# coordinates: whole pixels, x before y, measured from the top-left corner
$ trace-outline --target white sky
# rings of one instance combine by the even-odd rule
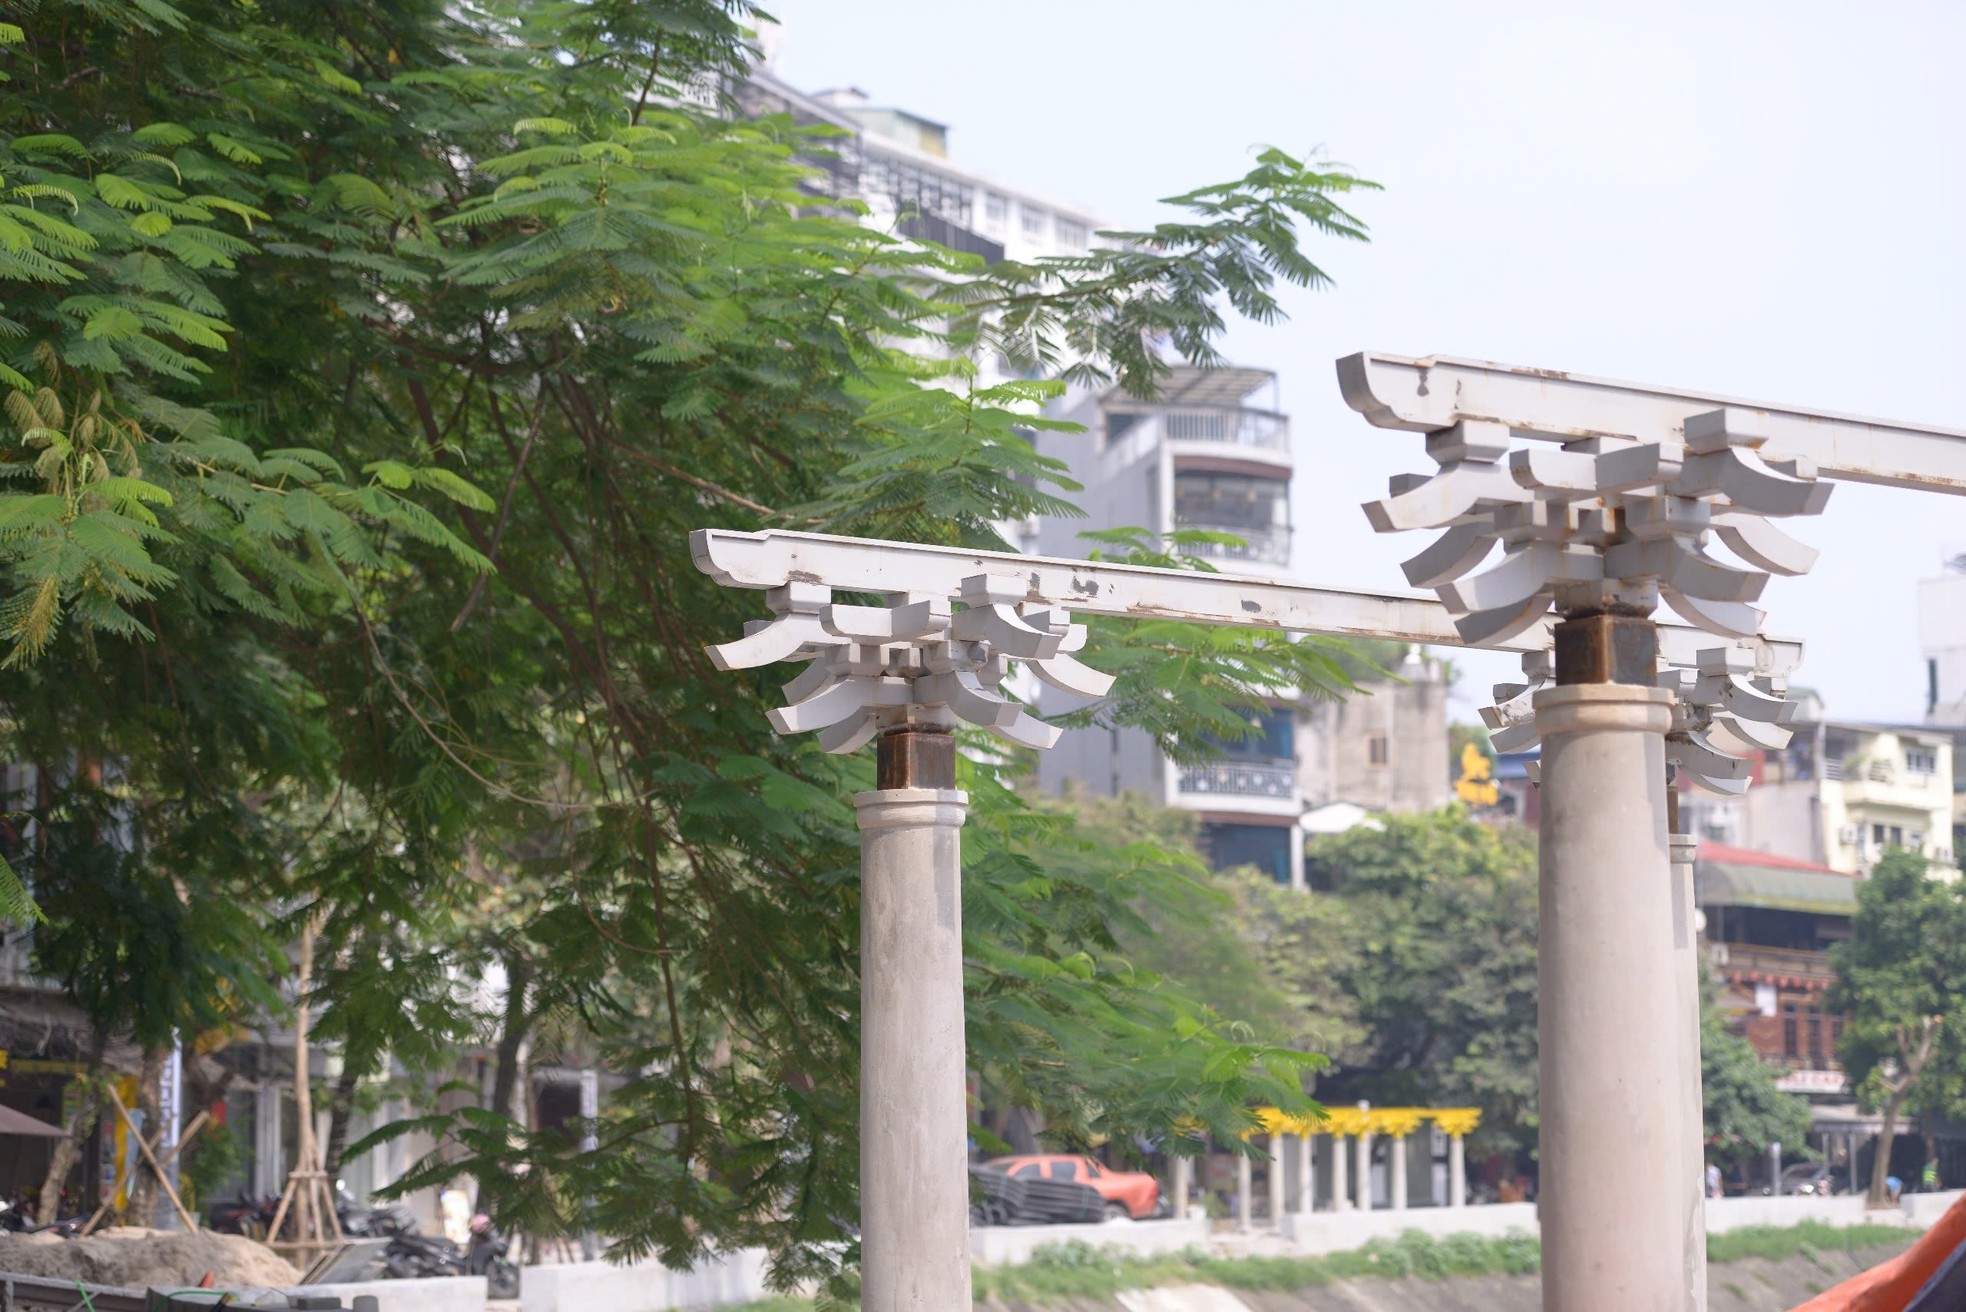
[[[806,90],[844,84],[950,125],[953,158],[1133,226],[1160,218],[1155,198],[1240,175],[1258,144],[1324,152],[1387,188],[1356,200],[1372,244],[1310,243],[1336,288],[1288,294],[1288,324],[1234,327],[1226,347],[1236,361],[1276,368],[1296,438],[1296,573],[1319,583],[1404,587],[1396,563],[1425,545],[1427,534],[1374,535],[1358,509],[1396,472],[1430,470],[1417,435],[1376,431],[1340,402],[1331,362],[1356,350],[1454,354],[1966,429],[1966,253],[1965,7],[1945,3],[1513,4],[999,0],[780,0],[779,76]],[[1769,630],[1808,644],[1800,682],[1818,688],[1837,717],[1916,720],[1926,687],[1916,628],[1915,581],[1937,573],[1944,548],[1966,549],[1966,499],[1842,484],[1822,519],[1791,526],[1824,553],[1813,575],[1768,587]],[[1514,671],[1507,657],[1463,655],[1465,704]]]

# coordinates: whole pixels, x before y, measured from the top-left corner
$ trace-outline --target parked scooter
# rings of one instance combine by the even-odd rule
[[[483,1275],[487,1278],[489,1295],[494,1298],[507,1299],[518,1297],[520,1280],[519,1268],[506,1257],[510,1242],[496,1232],[487,1215],[480,1214],[472,1218],[470,1244],[462,1251],[447,1238],[412,1233],[395,1235],[384,1255],[385,1273],[392,1278],[423,1278],[460,1275]]]
[[[278,1207],[278,1198],[270,1196],[255,1201],[242,1191],[233,1197],[216,1201],[208,1210],[207,1219],[209,1228],[220,1233],[236,1234],[257,1240],[264,1240]]]

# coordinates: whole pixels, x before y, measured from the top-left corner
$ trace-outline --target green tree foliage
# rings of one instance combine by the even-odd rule
[[[1831,948],[1831,963],[1838,979],[1825,1000],[1828,1009],[1845,1017],[1838,1054],[1861,1105],[1884,1116],[1870,1189],[1873,1203],[1884,1202],[1892,1142],[1906,1108],[1943,1109],[1960,1098],[1962,1062],[1956,1002],[1966,985],[1966,902],[1957,883],[1930,879],[1924,857],[1894,849],[1857,886],[1858,905],[1849,941]]]
[[[831,1268],[855,1210],[857,846],[847,799],[870,771],[765,728],[784,670],[719,674],[701,653],[759,612],[691,567],[688,530],[769,525],[994,546],[996,522],[1069,510],[1070,486],[1025,438],[1061,381],[977,385],[971,351],[1149,390],[1161,367],[1149,340],[1206,363],[1224,310],[1273,319],[1275,282],[1321,283],[1299,232],[1357,238],[1349,172],[1265,151],[1245,178],[1172,198],[1182,217],[1071,259],[995,267],[876,231],[811,192],[827,134],[696,106],[744,61],[742,0],[259,0],[49,0],[25,12],[0,61],[16,90],[0,111],[0,348],[14,437],[0,460],[0,565],[7,573],[4,747],[55,783],[32,876],[53,924],[45,958],[79,983],[95,971],[87,862],[56,859],[61,841],[117,853],[154,923],[188,940],[176,958],[263,980],[278,912],[326,911],[321,1024],[361,1073],[444,1062],[471,1035],[515,1055],[529,1037],[632,1071],[589,1154],[570,1133],[523,1130],[495,1106],[432,1121],[449,1143],[410,1183],[475,1172],[503,1221],[550,1234],[593,1226],[678,1262],[710,1242],[769,1245],[786,1280]],[[1305,1057],[1236,1032],[1120,950],[1191,873],[1103,848],[1008,786],[1018,761],[964,766],[973,806],[964,848],[972,1053],[1069,1137],[1161,1137],[1182,1116],[1233,1134],[1250,1100],[1292,1100]],[[1122,679],[1100,718],[1150,727],[1171,747],[1234,731],[1274,685],[1345,685],[1331,646],[1161,625],[1103,627],[1093,657]],[[188,978],[143,1018],[149,1034],[196,1026],[221,984]],[[511,988],[482,1007],[453,983],[495,962]]]
[[[1725,1165],[1746,1164],[1765,1158],[1770,1144],[1779,1143],[1789,1161],[1805,1157],[1812,1116],[1806,1099],[1775,1088],[1776,1072],[1763,1062],[1745,1038],[1731,1031],[1726,1013],[1718,1007],[1715,983],[1710,971],[1702,979],[1700,1026],[1706,1152],[1709,1159]]]
[[[1335,1070],[1319,1082],[1318,1095],[1328,1101],[1366,1100],[1383,1105],[1478,1106],[1485,1113],[1474,1143],[1476,1152],[1523,1150],[1534,1146],[1536,1059],[1535,951],[1537,882],[1533,835],[1514,827],[1493,828],[1476,823],[1459,807],[1426,815],[1377,817],[1373,825],[1313,840],[1307,853],[1307,877],[1343,906],[1352,955],[1338,967],[1338,983],[1350,1000],[1360,1039],[1334,1052]]]

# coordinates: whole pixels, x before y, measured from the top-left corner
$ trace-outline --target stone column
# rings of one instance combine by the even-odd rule
[[[1466,1206],[1466,1172],[1464,1135],[1449,1135],[1448,1148],[1448,1206],[1457,1208]]]
[[[1268,1224],[1271,1231],[1282,1232],[1286,1197],[1284,1135],[1273,1131],[1268,1137],[1268,1146],[1271,1159],[1268,1168],[1267,1176],[1269,1213]]]
[[[1344,1136],[1334,1132],[1330,1137],[1332,1152],[1331,1166],[1332,1210],[1342,1212],[1352,1208],[1348,1178],[1348,1155]]]
[[[1679,1037],[1677,1052],[1683,1161],[1681,1182],[1693,1181],[1692,1220],[1685,1234],[1684,1268],[1688,1274],[1690,1305],[1697,1312],[1707,1309],[1707,1281],[1704,1207],[1705,1197],[1704,1114],[1701,1055],[1700,1010],[1701,964],[1695,900],[1695,862],[1698,840],[1681,831],[1677,792],[1668,792],[1669,844],[1672,872],[1674,953],[1676,960],[1677,1002]]]
[[[1237,1232],[1246,1234],[1253,1230],[1252,1210],[1253,1202],[1252,1162],[1248,1155],[1241,1154],[1237,1158]]]
[[[1664,736],[1670,725],[1671,693],[1656,687],[1581,679],[1566,669],[1566,622],[1557,626],[1558,685],[1535,694],[1533,703],[1542,742],[1540,848],[1539,1013],[1543,1307],[1551,1312],[1684,1312],[1691,1305],[1686,1253],[1698,1216],[1696,1182],[1686,1177],[1678,1055],[1682,1029],[1672,928],[1672,884],[1666,840]],[[1614,653],[1651,677],[1652,660],[1611,643]]]
[[[1389,1184],[1390,1206],[1392,1211],[1405,1211],[1408,1205],[1407,1158],[1407,1135],[1395,1135],[1389,1141]]]
[[[1370,1211],[1373,1206],[1371,1179],[1371,1150],[1373,1135],[1368,1131],[1362,1131],[1356,1139],[1356,1204],[1359,1211]]]
[[[1298,1197],[1297,1210],[1299,1214],[1308,1217],[1315,1209],[1315,1165],[1312,1134],[1305,1132],[1297,1136],[1298,1162]]]
[[[1174,1219],[1181,1220],[1187,1217],[1191,1184],[1193,1159],[1186,1156],[1175,1156],[1172,1162],[1171,1179],[1171,1214]]]
[[[947,733],[893,731],[880,740],[880,789],[854,797],[862,836],[861,940],[862,1012],[861,1174],[862,1306],[869,1312],[920,1312],[931,1307],[966,1312],[971,1306],[965,1048],[959,850],[967,796],[954,788],[954,742]]]

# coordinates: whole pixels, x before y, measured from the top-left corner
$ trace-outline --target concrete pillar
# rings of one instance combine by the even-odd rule
[[[1252,1212],[1253,1202],[1252,1161],[1246,1154],[1238,1154],[1237,1159],[1237,1199],[1236,1210],[1237,1232],[1247,1234],[1253,1230]]]
[[[1543,1305],[1547,1312],[1685,1312],[1691,1305],[1687,1252],[1699,1225],[1698,1182],[1687,1175],[1678,1053],[1682,1029],[1672,928],[1672,885],[1666,838],[1664,736],[1670,724],[1671,693],[1644,685],[1565,680],[1563,626],[1558,627],[1558,685],[1535,694],[1534,705],[1542,742],[1540,845],[1539,1014]]]
[[[1690,1306],[1697,1312],[1706,1312],[1707,1284],[1704,1204],[1705,1197],[1704,1110],[1701,1059],[1700,1008],[1701,964],[1694,892],[1697,840],[1680,830],[1676,792],[1668,795],[1673,904],[1672,909],[1679,1037],[1677,1048],[1684,1180],[1693,1181],[1692,1222],[1685,1236],[1684,1266],[1689,1278]]]
[[[870,1312],[917,1312],[930,1308],[965,1311],[972,1306],[968,1228],[967,1119],[959,848],[967,796],[948,787],[889,787],[855,796],[862,841],[862,1026],[861,1163],[862,1305]],[[946,777],[953,780],[953,755]]]
[[[1297,1210],[1301,1215],[1308,1216],[1315,1210],[1315,1166],[1312,1134],[1302,1133],[1296,1139],[1298,1158],[1298,1191]]]
[[[1448,1143],[1448,1206],[1457,1208],[1466,1206],[1467,1189],[1466,1184],[1465,1141],[1463,1135],[1450,1135]]]
[[[1193,1159],[1186,1156],[1176,1156],[1172,1163],[1172,1183],[1171,1216],[1178,1220],[1187,1218],[1191,1185]]]
[[[1389,1184],[1390,1206],[1392,1211],[1405,1211],[1408,1205],[1407,1156],[1407,1135],[1396,1135],[1391,1138],[1389,1146]]]
[[[1288,864],[1289,881],[1291,889],[1302,892],[1306,889],[1305,850],[1306,835],[1301,825],[1293,823],[1290,829],[1290,844]]]
[[[1268,1136],[1268,1147],[1271,1158],[1267,1174],[1269,1214],[1268,1227],[1273,1231],[1281,1231],[1286,1197],[1285,1169],[1286,1165],[1284,1135],[1273,1133]]]
[[[1348,1155],[1344,1136],[1334,1133],[1330,1138],[1332,1149],[1331,1170],[1332,1210],[1340,1212],[1350,1210],[1352,1206],[1348,1176]]]
[[[1373,1206],[1373,1199],[1371,1179],[1371,1148],[1373,1136],[1368,1132],[1361,1132],[1356,1141],[1356,1207],[1362,1211],[1370,1211]]]

